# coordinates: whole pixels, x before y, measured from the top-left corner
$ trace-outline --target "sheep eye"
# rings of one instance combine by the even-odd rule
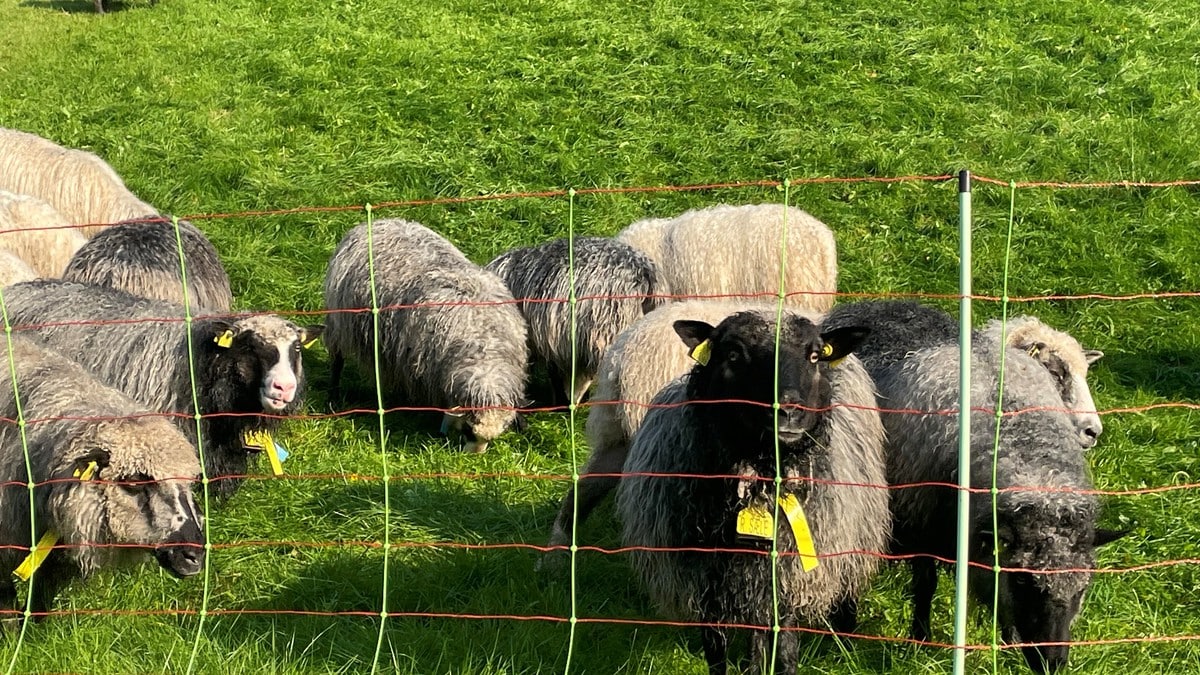
[[[809,361],[812,363],[817,363],[819,359],[819,354],[815,351],[811,353],[810,352]]]
[[[740,355],[735,351],[730,351],[726,357],[726,362],[730,364],[736,364],[740,359]]]

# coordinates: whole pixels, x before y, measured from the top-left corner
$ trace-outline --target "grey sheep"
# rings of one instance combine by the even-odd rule
[[[971,560],[983,567],[971,569],[971,595],[991,607],[994,593],[992,565],[1000,564],[998,618],[1007,640],[1026,643],[1070,641],[1070,625],[1080,610],[1091,576],[1095,563],[1095,547],[1120,535],[1096,528],[1098,505],[1090,480],[1071,417],[1061,410],[1062,402],[1051,373],[1024,350],[1010,346],[1002,350],[997,336],[983,335],[972,346],[971,408],[997,409],[997,388],[1003,356],[1004,386],[999,431],[993,413],[975,410],[971,422],[971,487],[991,488],[995,456],[996,510],[994,527],[990,492],[973,493],[970,503]],[[912,557],[914,608],[912,636],[920,641],[930,638],[930,609],[937,582],[937,561],[932,557],[955,558],[957,490],[952,487],[924,485],[892,490],[893,554]],[[958,448],[958,415],[895,413],[882,414],[888,441],[888,482],[893,485],[957,482]],[[880,399],[893,409],[931,411],[958,409],[959,347],[949,344],[923,349],[875,373]],[[1022,647],[1028,665],[1039,673],[1057,671],[1067,663],[1068,646]],[[999,558],[997,563],[993,540],[999,540]]]
[[[619,335],[602,360],[595,391],[590,401],[586,427],[589,455],[577,486],[568,487],[552,529],[549,547],[571,545],[576,526],[584,522],[595,508],[617,485],[620,471],[626,460],[631,440],[650,409],[651,400],[668,383],[689,371],[694,364],[680,344],[674,328],[675,322],[681,320],[700,320],[714,325],[739,311],[754,310],[771,313],[778,309],[768,304],[750,301],[709,301],[692,300],[663,305],[641,318]],[[562,557],[552,552],[539,563],[551,571],[562,566]],[[788,313],[816,320],[817,314],[790,308]]]
[[[0,613],[18,608],[13,573],[27,556],[26,548],[50,531],[57,535],[56,545],[33,574],[31,609],[36,620],[43,619],[60,589],[73,578],[84,577],[103,567],[140,560],[152,552],[162,567],[180,579],[202,571],[205,559],[203,520],[192,496],[192,485],[201,473],[192,445],[168,419],[153,415],[115,389],[100,384],[75,363],[20,335],[0,342],[6,365],[0,369],[0,416],[14,421],[19,418],[12,373],[26,426],[24,444],[20,428],[13,421],[0,423],[0,582]],[[36,483],[32,521],[28,482]],[[26,470],[26,446],[32,475]],[[11,345],[12,369],[7,364]]]
[[[189,222],[179,221],[178,241],[174,225],[170,220],[158,219],[122,222],[98,234],[75,253],[62,275],[64,280],[96,284],[122,290],[138,296],[166,301],[182,305],[184,301],[179,250],[181,244],[184,254],[188,301],[193,311],[230,312],[233,299],[228,276],[213,245],[201,231]]]
[[[374,255],[375,292],[379,309],[379,369],[384,386],[409,404],[464,411],[447,413],[444,423],[465,436],[467,448],[479,452],[517,420],[516,410],[524,400],[528,354],[526,325],[509,290],[498,276],[473,264],[446,239],[417,223],[396,219],[374,220],[371,236]],[[329,310],[364,310],[355,312],[334,311],[328,315],[325,341],[331,356],[331,387],[337,392],[346,355],[371,372],[375,359],[370,270],[367,223],[351,229],[339,243],[329,263],[324,286],[325,307]]]
[[[826,318],[827,325],[860,325],[869,327],[872,333],[856,353],[872,374],[920,349],[958,341],[958,321],[941,310],[906,300],[878,300],[837,305]],[[1077,440],[1084,449],[1093,447],[1104,429],[1086,380],[1089,366],[1104,355],[1100,350],[1084,350],[1074,337],[1050,327],[1033,316],[1019,316],[1008,320],[1006,335],[1007,344],[1030,353],[1054,376],[1055,387],[1062,399],[1057,407],[1069,409],[1075,423]],[[980,329],[973,331],[973,340],[999,340],[1003,326],[999,319],[989,321]]]
[[[753,631],[750,672],[796,673],[800,625],[823,625],[838,604],[853,601],[866,586],[879,565],[889,534],[882,427],[874,406],[875,386],[851,352],[865,331],[849,327],[827,331],[805,318],[784,314],[778,345],[775,313],[742,311],[714,327],[701,321],[677,321],[676,330],[699,362],[690,373],[666,386],[653,401],[664,406],[650,410],[633,440],[617,492],[617,509],[622,525],[622,546],[629,548],[633,569],[661,611],[677,620],[770,627],[773,623],[773,578],[778,578],[778,654],[771,662],[771,629]],[[711,675],[725,674],[730,628],[707,624],[700,630]],[[766,554],[774,537],[780,556],[777,560]],[[777,504],[784,517],[771,518]]]
[[[530,347],[534,358],[548,365],[552,391],[563,391],[570,403],[578,403],[589,388],[599,369],[601,358],[620,332],[660,303],[654,296],[656,275],[654,264],[649,258],[627,244],[601,237],[580,237],[573,240],[573,251],[568,251],[568,239],[561,239],[537,246],[510,250],[496,258],[485,267],[501,277],[517,300],[528,325]],[[573,333],[571,304],[562,301],[570,296],[573,285],[575,299]]]
[[[616,238],[644,252],[657,266],[661,291],[676,296],[771,296],[779,293],[782,279],[787,304],[823,311],[833,306],[837,285],[837,258],[835,237],[827,226],[801,209],[778,204],[722,205],[688,211],[672,218],[654,218],[635,222],[619,233]],[[781,248],[786,262],[781,280]]]
[[[177,414],[174,421],[194,444],[197,434],[187,331],[182,306],[137,297],[115,289],[63,281],[42,280],[13,285],[3,292],[11,323],[18,330],[35,330],[53,349],[71,356],[101,381],[116,388],[153,411]],[[253,434],[276,432],[282,419],[296,411],[302,402],[305,383],[301,348],[320,337],[321,325],[301,327],[274,315],[255,315],[242,318],[199,317],[192,323],[190,347],[194,356],[195,390],[202,419],[203,455],[206,474],[222,498],[233,494],[247,470],[250,457],[263,449]]]
[[[31,133],[0,128],[0,188],[13,193],[31,195],[48,203],[72,224],[88,226],[79,228],[85,236],[91,237],[109,225],[123,221],[158,215],[157,210],[137,197],[126,187],[118,174],[103,160],[93,153],[64,147]]]
[[[29,265],[34,271],[36,277],[56,278],[62,275],[68,261],[88,240],[83,234],[71,228],[65,218],[44,201],[28,195],[20,195],[0,190],[0,248],[11,252]]]

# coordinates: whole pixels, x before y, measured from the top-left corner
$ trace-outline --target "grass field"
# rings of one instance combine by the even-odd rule
[[[82,0],[1,0],[0,5],[0,126],[27,130],[105,157],[140,197],[168,212],[186,216],[575,188],[680,185],[835,176],[937,175],[963,168],[1004,180],[1155,181],[1200,177],[1199,2],[888,2],[873,0],[798,3],[660,2],[637,8],[608,0],[425,3],[131,0],[100,17]],[[567,474],[584,455],[583,420],[543,412],[525,434],[502,437],[483,457],[455,453],[425,416],[388,415],[383,439],[375,415],[296,421],[285,428],[291,474],[382,475],[440,474],[467,477],[395,479],[386,508],[392,543],[385,580],[383,551],[360,543],[382,541],[386,514],[382,483],[342,478],[250,481],[232,501],[213,511],[207,609],[256,613],[162,614],[161,610],[201,610],[207,590],[198,578],[178,583],[153,566],[102,575],[59,596],[66,613],[30,630],[17,654],[15,637],[0,638],[0,665],[17,672],[366,672],[376,656],[385,673],[562,673],[588,673],[693,673],[704,668],[693,630],[599,623],[562,622],[411,616],[381,620],[376,616],[310,616],[272,611],[379,613],[439,614],[569,616],[572,586],[534,575],[535,550],[461,546],[544,542],[564,483],[521,476]],[[379,214],[419,220],[447,236],[479,263],[511,247],[575,233],[610,234],[636,219],[706,204],[790,200],[828,223],[838,236],[842,291],[857,293],[956,293],[958,273],[957,196],[949,183],[912,182],[727,189],[530,198],[386,209]],[[1200,291],[1200,205],[1195,188],[1020,189],[1016,193],[1010,296]],[[1200,399],[1200,321],[1196,298],[1042,301],[1019,305],[1108,355],[1091,371],[1100,410]],[[1097,577],[1074,633],[1075,640],[1156,639],[1072,649],[1072,673],[1200,672],[1200,641],[1161,639],[1200,635],[1200,566],[1183,563]],[[354,211],[196,219],[218,247],[232,279],[239,310],[318,311],[325,262],[342,233],[365,217]],[[1106,432],[1090,457],[1098,487],[1113,490],[1200,483],[1197,412],[1176,407],[1104,416]],[[1100,555],[1103,568],[1200,558],[1200,490],[1107,499],[1104,524],[1133,531]],[[899,644],[814,638],[804,643],[806,673],[916,673],[948,671],[950,652]],[[655,618],[620,556],[589,552],[578,555],[577,615],[591,618]],[[975,292],[1000,295],[1010,202],[1008,187],[981,185],[975,195]],[[885,570],[863,603],[863,633],[900,638],[908,623],[904,573]],[[307,412],[328,413],[326,355],[319,349],[306,356],[311,388]],[[619,539],[607,507],[580,532],[586,543],[613,548]],[[935,639],[950,641],[952,619],[948,576],[935,609]],[[366,374],[352,371],[351,406],[375,408],[375,394]],[[998,672],[1024,672],[1020,654],[1001,651]],[[978,612],[970,640],[987,644],[991,634]],[[988,652],[969,657],[971,672],[992,672]],[[999,304],[979,302],[979,319],[1000,315]],[[97,609],[161,612],[157,615],[90,614]]]

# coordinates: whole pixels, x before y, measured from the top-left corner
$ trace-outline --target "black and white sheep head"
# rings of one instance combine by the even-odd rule
[[[162,417],[142,417],[87,423],[73,439],[47,498],[54,526],[63,542],[82,546],[70,549],[81,571],[87,574],[109,561],[152,551],[159,565],[180,579],[202,571],[206,559],[203,517],[193,497],[193,486],[202,474],[195,450],[170,420]]]
[[[1010,320],[1007,330],[1007,343],[1026,352],[1045,367],[1054,378],[1065,407],[1071,411],[1072,420],[1078,432],[1079,443],[1086,450],[1094,446],[1104,429],[1087,382],[1088,367],[1103,356],[1103,352],[1096,350],[1085,350],[1074,337],[1064,332],[1053,329],[1034,317],[1022,316]]]
[[[697,362],[688,379],[688,400],[737,401],[729,404],[713,405],[711,415],[722,420],[717,426],[748,440],[768,441],[776,434],[780,443],[790,445],[801,443],[817,425],[832,396],[829,369],[852,352],[866,337],[868,330],[860,327],[844,327],[824,332],[807,318],[785,313],[778,329],[776,319],[757,312],[739,312],[728,317],[715,327],[702,321],[682,320],[674,322],[674,328]]]
[[[214,371],[211,375],[222,391],[214,395],[222,410],[237,412],[262,412],[275,415],[286,415],[294,412],[301,402],[304,383],[302,350],[315,342],[324,330],[322,325],[300,327],[275,315],[258,315],[231,322],[219,319],[209,320],[200,325],[200,343],[212,354]]]
[[[1095,549],[1126,534],[1095,527],[1095,503],[1091,499],[1040,495],[1028,500],[1010,493],[1000,498],[1009,504],[1001,507],[995,530],[982,530],[980,540],[976,542],[977,562],[987,567],[971,569],[972,585],[988,604],[996,598],[998,619],[1006,641],[1030,645],[1021,648],[1027,664],[1036,673],[1055,673],[1067,664],[1072,625],[1082,608],[1095,566]],[[998,575],[998,590],[992,585],[997,578],[990,567],[997,562],[1005,570]]]

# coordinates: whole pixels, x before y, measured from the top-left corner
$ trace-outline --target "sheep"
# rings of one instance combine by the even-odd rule
[[[466,449],[483,453],[488,443],[514,423],[525,392],[528,355],[526,325],[510,292],[498,276],[473,264],[447,240],[418,223],[397,219],[384,219],[356,226],[343,237],[330,260],[324,285],[324,301],[329,313],[324,340],[331,357],[331,389],[336,397],[346,354],[370,371],[375,363],[374,328],[370,312],[338,312],[372,307],[371,262],[368,255],[368,224],[371,228],[376,301],[379,308],[379,369],[384,385],[411,404],[447,409],[442,428],[463,434]]]
[[[15,283],[32,280],[38,278],[37,273],[24,261],[9,251],[0,249],[0,287],[5,287]]]
[[[122,222],[98,234],[75,253],[62,276],[66,280],[115,288],[143,297],[162,300],[182,305],[184,301],[179,250],[181,243],[185,254],[188,304],[196,311],[230,312],[233,300],[228,276],[213,245],[199,229],[187,221],[179,221],[178,241],[174,224],[169,219],[156,218],[147,220]]]
[[[539,360],[548,364],[552,392],[564,391],[570,403],[578,403],[591,385],[604,353],[620,332],[660,303],[654,296],[656,274],[653,261],[625,243],[601,237],[582,237],[573,239],[571,250],[567,239],[561,239],[537,246],[510,250],[495,258],[484,268],[499,275],[520,303],[519,307],[528,324],[531,353]],[[572,286],[577,299],[574,308],[564,300],[570,297]]]
[[[0,188],[14,193],[32,195],[48,203],[72,224],[88,226],[79,228],[85,236],[91,237],[109,225],[122,221],[158,215],[157,210],[134,195],[110,166],[95,154],[81,150],[66,148],[33,134],[17,130],[0,128]]]
[[[856,353],[872,374],[922,348],[958,341],[958,322],[943,311],[906,300],[882,300],[842,304],[831,310],[826,320],[827,325],[864,325],[871,328],[872,334]],[[1057,406],[1069,408],[1076,427],[1075,437],[1084,450],[1095,446],[1103,427],[1086,380],[1088,366],[1104,355],[1101,351],[1083,349],[1075,338],[1049,326],[1032,316],[1020,316],[1008,320],[1007,345],[1030,352],[1053,376],[1062,400]],[[987,339],[999,340],[1003,326],[1001,320],[992,320],[973,332],[973,340]]]
[[[35,277],[55,278],[61,276],[69,260],[88,240],[84,235],[72,228],[65,218],[44,201],[28,195],[20,195],[0,190],[0,248],[9,251],[27,263],[36,272]]]
[[[102,567],[139,561],[151,550],[160,566],[179,579],[200,573],[206,561],[203,519],[190,490],[201,471],[191,444],[168,419],[153,414],[118,391],[96,382],[82,367],[21,335],[0,342],[7,363],[11,348],[11,366],[0,368],[0,459],[0,583],[0,614],[16,611],[17,595],[13,577],[33,541],[48,545],[47,532],[57,534],[56,546],[34,571],[29,607],[36,621],[44,618],[59,590],[72,578],[86,577]],[[24,439],[18,425],[18,397],[26,425]],[[32,522],[28,483],[36,483]],[[26,469],[26,447],[32,475]]]
[[[321,325],[301,327],[274,315],[252,315],[240,319],[200,316],[192,322],[190,343],[182,306],[137,297],[115,289],[58,280],[39,280],[10,286],[3,292],[9,318],[17,330],[35,330],[54,350],[71,355],[97,378],[158,413],[175,413],[175,421],[192,443],[197,443],[196,411],[203,415],[200,432],[206,476],[215,482],[217,495],[225,499],[234,493],[247,469],[250,455],[264,449],[255,439],[278,429],[281,419],[296,411],[303,399],[304,377],[301,349],[319,338]],[[195,401],[189,356],[194,357]]]
[[[780,248],[786,251],[783,287],[789,304],[824,312],[833,305],[836,291],[837,273],[836,244],[831,229],[801,209],[778,204],[738,205],[722,205],[688,211],[673,218],[648,219],[636,222],[618,234],[616,238],[644,252],[657,266],[663,293],[679,296],[777,295],[781,282]],[[783,239],[785,222],[787,237]]]
[[[586,424],[586,433],[590,454],[577,484],[569,487],[564,497],[552,528],[548,547],[562,547],[572,543],[575,529],[616,486],[619,480],[617,476],[626,460],[630,442],[648,412],[650,401],[667,383],[689,371],[693,363],[678,343],[673,324],[678,320],[691,319],[716,324],[736,312],[752,309],[775,311],[769,304],[743,301],[706,301],[693,300],[664,305],[651,312],[621,333],[603,357]],[[552,551],[538,563],[541,568],[552,572],[562,567],[563,557]],[[815,319],[817,315],[791,309],[791,313]]]
[[[999,574],[998,617],[1007,640],[1026,643],[1069,642],[1071,623],[1080,610],[1091,575],[1083,570],[1095,568],[1095,548],[1121,535],[1095,527],[1098,506],[1084,459],[1077,446],[1073,420],[1063,411],[1052,374],[1024,350],[1010,345],[1002,348],[997,334],[980,335],[972,347],[971,408],[996,409],[1002,356],[1004,383],[1002,410],[1006,413],[998,428],[994,414],[977,410],[971,415],[971,487],[991,487],[995,457],[996,523],[994,527],[990,492],[973,493],[970,502],[970,559],[982,567],[970,569],[970,590],[978,600],[991,607],[994,594],[992,565],[997,564],[1007,569]],[[885,412],[882,416],[887,438],[887,480],[892,485],[939,482],[892,491],[893,554],[911,559],[914,601],[913,638],[924,641],[930,638],[930,607],[937,583],[936,557],[955,558],[957,490],[944,485],[957,482],[958,448],[958,415]],[[958,409],[959,347],[946,344],[920,350],[875,374],[881,400],[898,410],[940,411]],[[1023,646],[1026,662],[1038,673],[1055,672],[1067,664],[1068,646]],[[993,540],[999,542],[998,562]]]
[[[874,409],[875,389],[868,375],[851,353],[866,331],[849,326],[828,332],[806,318],[784,314],[778,338],[774,312],[740,312],[714,326],[702,321],[676,321],[676,331],[699,362],[692,370],[663,389],[653,401],[669,407],[651,409],[634,438],[617,492],[617,509],[622,525],[622,546],[629,549],[632,566],[660,610],[676,619],[702,622],[701,635],[710,675],[725,673],[729,629],[711,624],[772,626],[773,575],[778,577],[778,650],[772,666],[770,629],[753,631],[750,672],[796,673],[800,625],[824,624],[836,604],[858,597],[879,565],[889,534],[882,424]],[[781,555],[777,560],[761,551],[730,552],[749,543],[770,549],[772,536]],[[742,527],[756,512],[766,527]],[[771,522],[776,503],[787,518]],[[775,483],[778,465],[783,482]]]

